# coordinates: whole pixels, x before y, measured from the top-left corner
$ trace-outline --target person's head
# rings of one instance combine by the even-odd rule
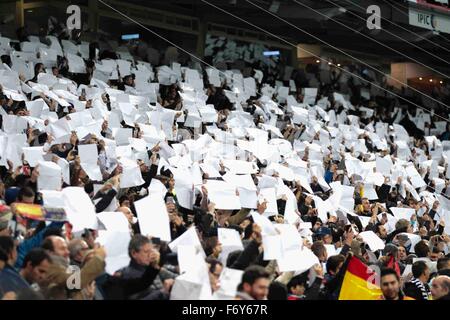
[[[1,63],[3,63],[7,65],[11,68],[12,66],[12,61],[10,56],[8,55],[1,55],[0,59]]]
[[[449,294],[450,292],[450,277],[448,276],[437,276],[437,277],[433,279],[431,286],[431,293],[434,300],[440,299],[441,298]]]
[[[213,290],[214,291],[218,290],[219,286],[219,279],[223,269],[223,265],[222,264],[219,260],[212,258],[207,258],[206,261],[208,265],[209,275],[211,286]]]
[[[215,258],[218,258],[220,254],[222,251],[222,245],[219,241],[219,239],[217,235],[217,230],[213,228],[212,228],[207,232],[209,233],[204,233],[203,238],[204,236],[204,246],[205,252],[208,256],[211,255]]]
[[[151,259],[151,254],[154,250],[150,241],[147,237],[138,234],[133,236],[129,243],[128,252],[131,259],[139,265],[146,266],[150,265]]]
[[[371,208],[371,206],[368,198],[362,198],[361,200],[361,204],[364,212],[369,212]]]
[[[316,234],[317,235],[319,240],[322,240],[324,244],[332,244],[333,239],[331,231],[331,229],[326,227],[319,227],[321,228],[317,229]]]
[[[91,250],[92,249],[95,247],[95,241],[98,235],[97,231],[95,230],[89,229],[85,229],[84,233],[81,236],[86,242]]]
[[[70,254],[66,240],[64,238],[57,236],[49,236],[44,240],[41,247],[49,251],[50,253],[63,258],[68,262],[70,262]]]
[[[17,257],[16,244],[12,237],[6,236],[0,236],[0,250],[2,250],[7,257],[7,261],[6,262],[10,265],[14,265],[17,259]]]
[[[124,195],[119,198],[119,207],[126,207],[130,208],[131,205],[129,197]]]
[[[415,254],[420,258],[425,258],[430,256],[431,255],[431,251],[427,243],[423,240],[421,240],[414,246]]]
[[[48,270],[51,262],[51,258],[45,250],[41,248],[34,248],[25,256],[22,267],[21,274],[30,284],[37,283],[39,284],[46,280]]]
[[[35,199],[35,193],[32,189],[28,187],[23,187],[25,188],[21,188],[18,194],[18,201],[23,203],[32,204],[34,203]]]
[[[423,283],[427,283],[429,279],[430,275],[430,271],[425,261],[416,261],[412,266],[412,273],[414,277],[414,278],[418,279]]]
[[[132,212],[129,207],[124,206],[117,208],[117,211],[122,213],[126,218],[131,225],[133,222],[133,216]]]
[[[7,102],[7,96],[5,95],[1,92],[0,93],[0,106],[4,106]]]
[[[208,265],[209,269],[209,272],[214,275],[217,279],[219,278],[223,269],[223,265],[222,264],[219,260],[212,258],[207,258],[206,261]]]
[[[44,64],[40,63],[37,63],[35,66],[34,71],[35,69],[35,75],[36,77],[39,73],[43,73],[45,72],[45,68]]]
[[[339,254],[339,255],[330,256],[327,260],[326,265],[326,271],[332,275],[336,275],[340,270],[345,260],[345,256]]]
[[[326,262],[327,260],[327,251],[322,241],[315,241],[312,245],[311,247],[311,251],[316,255],[320,262]]]
[[[304,273],[299,275],[295,276],[287,283],[288,293],[290,294],[298,296],[302,296],[305,292],[307,282],[307,278]]]
[[[59,75],[59,71],[58,67],[52,67],[52,74],[56,77],[60,76]]]
[[[338,165],[335,163],[331,163],[330,167],[330,171],[332,172],[336,172],[338,169]]]
[[[438,258],[437,265],[437,270],[439,271],[446,270],[450,270],[450,257],[443,257],[439,259]]]
[[[256,300],[265,300],[268,294],[270,281],[269,278],[269,274],[263,267],[256,265],[247,268],[243,274],[241,283],[239,287],[243,290],[242,291],[249,295]]]
[[[243,220],[239,225],[240,228],[245,231],[248,226],[251,225],[252,222],[251,222],[250,218],[247,218]]]
[[[269,287],[269,291],[267,297],[268,300],[287,300],[288,295],[288,291],[286,285],[280,282],[276,281],[275,281],[271,283]]]
[[[82,239],[74,239],[69,242],[68,248],[70,253],[70,259],[75,262],[80,264],[83,260],[86,253],[89,249],[89,247],[87,243]]]
[[[93,73],[96,68],[95,66],[95,62],[91,60],[90,60],[86,62],[86,73],[91,74]]]
[[[437,211],[439,207],[440,204],[438,200],[434,201],[432,208],[433,210]],[[446,124],[449,125],[449,123]]]
[[[407,220],[405,219],[400,219],[396,222],[395,227],[395,229],[398,230],[404,230],[409,233],[412,233],[413,230],[412,229],[411,223]]]
[[[27,114],[27,110],[26,106],[22,105],[18,105],[14,111],[14,114],[18,116],[26,116]]]
[[[381,277],[380,281],[382,293],[385,299],[388,300],[395,300],[399,299],[400,293],[400,279],[397,273],[394,269],[390,268],[386,268],[381,270]]]
[[[388,234],[387,235],[387,231],[383,224],[379,223],[377,223],[375,227],[375,233],[382,239],[386,239]]]
[[[175,179],[172,177],[170,177],[167,181],[167,185],[168,189],[170,189],[174,188],[175,184]]]
[[[395,244],[391,243],[387,243],[389,244],[386,244],[384,249],[383,250],[383,255],[387,257],[393,257],[396,259],[398,259],[398,248]]]
[[[132,87],[134,86],[134,80],[132,76],[133,75],[128,75],[126,76],[125,76],[123,80],[125,85]]]
[[[405,261],[408,255],[407,252],[406,248],[403,246],[399,245],[398,248],[398,257],[400,261]]]

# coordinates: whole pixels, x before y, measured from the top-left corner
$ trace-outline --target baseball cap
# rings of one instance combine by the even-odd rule
[[[330,228],[326,227],[321,227],[319,228],[318,228],[315,234],[315,235],[320,236],[331,235],[332,233]]]

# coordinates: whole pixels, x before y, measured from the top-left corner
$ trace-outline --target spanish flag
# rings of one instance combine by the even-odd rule
[[[13,206],[16,214],[18,214],[22,216],[23,217],[35,220],[44,220],[44,213],[41,206],[39,205],[23,203],[14,203]]]
[[[346,260],[346,264],[345,272],[339,295],[339,300],[377,300],[382,294],[381,290],[378,285],[373,284],[373,282],[376,278],[376,274],[358,258],[352,256]]]

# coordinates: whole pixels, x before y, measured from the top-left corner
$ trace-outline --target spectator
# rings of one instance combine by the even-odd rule
[[[435,300],[449,300],[450,296],[450,277],[446,276],[439,276],[435,278],[434,278],[431,285],[431,293],[434,301]]]
[[[430,273],[429,269],[427,265],[424,261],[418,261],[413,264],[412,268],[413,278],[409,282],[405,284],[404,293],[408,296],[417,300],[428,300],[431,294],[428,284],[428,281],[430,277]]]
[[[244,300],[266,300],[269,290],[269,274],[262,267],[258,266],[252,266],[247,268],[242,276],[242,280],[238,288],[237,299]]]

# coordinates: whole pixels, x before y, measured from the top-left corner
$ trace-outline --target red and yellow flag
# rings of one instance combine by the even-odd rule
[[[370,280],[376,279],[376,273],[372,270],[360,260],[352,255],[347,262],[347,266],[341,287],[339,296],[339,300],[377,300],[382,294],[381,289]]]
[[[23,203],[14,203],[14,205],[15,213],[20,215],[23,217],[35,220],[44,220],[44,213],[41,206],[40,205]]]

